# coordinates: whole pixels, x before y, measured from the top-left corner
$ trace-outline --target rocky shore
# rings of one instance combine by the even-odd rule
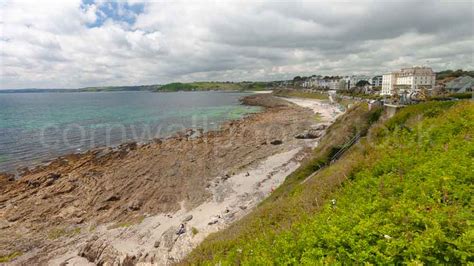
[[[243,99],[244,104],[265,106],[264,112],[224,124],[219,131],[204,132],[198,129],[191,129],[164,140],[158,139],[146,144],[127,143],[114,148],[99,148],[84,153],[60,157],[47,165],[24,171],[18,181],[8,174],[0,174],[0,258],[13,257],[12,264],[84,265],[88,263],[117,265],[150,264],[164,265],[177,262],[209,234],[223,228],[246,214],[280,184],[288,174],[295,170],[317,143],[326,126],[331,123],[340,112],[337,107],[321,102],[320,116],[315,120],[317,105],[307,108],[300,102],[293,102],[268,95],[253,95]]]

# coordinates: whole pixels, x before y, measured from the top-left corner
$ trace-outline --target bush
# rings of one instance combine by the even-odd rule
[[[369,142],[364,140],[350,150],[350,154],[322,171],[302,186],[296,186],[282,198],[289,205],[285,210],[291,211],[290,205],[301,212],[294,195],[306,194],[318,198],[327,176],[339,176],[342,183],[344,175],[349,177],[336,192],[327,192],[325,199],[334,199],[333,203],[329,201],[310,212],[301,215],[291,226],[269,231],[265,227],[269,224],[276,228],[284,221],[275,216],[261,216],[260,232],[240,237],[240,241],[214,241],[213,249],[201,263],[208,264],[233,264],[256,265],[279,264],[361,264],[365,263],[380,264],[467,264],[474,260],[474,231],[472,224],[474,217],[472,210],[474,176],[472,170],[474,123],[474,103],[467,101],[454,103],[436,102],[406,107],[383,126],[379,125],[372,130],[385,131]],[[284,219],[292,219],[280,212]]]

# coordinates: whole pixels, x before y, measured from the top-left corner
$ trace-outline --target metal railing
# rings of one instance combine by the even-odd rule
[[[326,163],[322,165],[315,171],[301,182],[301,184],[303,184],[308,180],[316,175],[323,169],[337,161],[344,153],[358,141],[361,137],[360,133],[357,133],[355,136],[345,143],[344,144],[341,149],[336,152],[331,158],[328,163]]]

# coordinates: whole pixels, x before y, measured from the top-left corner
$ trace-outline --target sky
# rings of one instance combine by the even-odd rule
[[[129,0],[125,1],[80,0],[44,1],[17,1],[1,0],[0,5],[0,89],[31,88],[76,88],[92,86],[163,84],[168,82],[257,80],[261,81],[290,79],[297,75],[340,75],[359,74],[374,75],[416,65],[430,66],[436,71],[447,69],[474,69],[474,1],[436,0],[323,1],[284,0],[198,1],[187,0],[145,1]]]

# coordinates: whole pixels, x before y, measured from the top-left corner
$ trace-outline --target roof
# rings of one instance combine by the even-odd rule
[[[456,90],[456,91],[461,90],[463,90],[459,92],[465,91],[468,88],[470,88],[474,86],[474,78],[473,78],[469,76],[461,76],[447,83],[446,84],[446,88],[452,90]]]

